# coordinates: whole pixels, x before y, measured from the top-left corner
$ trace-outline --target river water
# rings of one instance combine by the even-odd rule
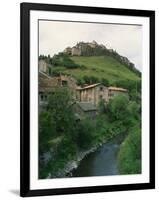
[[[117,166],[117,154],[119,149],[119,145],[117,144],[112,143],[108,143],[106,144],[105,144],[96,150],[95,152],[91,153],[84,158],[76,169],[72,171],[72,177],[78,177],[97,176],[116,175],[118,175],[119,174]]]

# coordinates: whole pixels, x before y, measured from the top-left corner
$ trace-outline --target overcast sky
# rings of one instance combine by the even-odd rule
[[[64,50],[67,46],[73,47],[76,43],[81,41],[86,42],[90,42],[94,40],[98,43],[106,46],[107,48],[111,48],[117,51],[120,55],[125,56],[132,62],[133,62],[138,69],[142,72],[142,26],[132,25],[127,25],[105,24],[89,23],[67,22],[43,21],[39,21],[39,54],[43,54],[46,55],[50,54],[52,56],[57,53]]]

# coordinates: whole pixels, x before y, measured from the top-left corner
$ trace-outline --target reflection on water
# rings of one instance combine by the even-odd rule
[[[119,145],[115,144],[108,143],[99,148],[98,150],[86,156],[81,162],[77,169],[75,169],[72,173],[72,177],[78,177],[95,176],[116,175],[118,174],[117,163],[117,153],[119,149]]]

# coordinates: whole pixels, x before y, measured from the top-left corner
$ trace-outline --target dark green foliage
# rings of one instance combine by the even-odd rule
[[[119,158],[119,166],[120,174],[137,174],[141,173],[141,131],[139,126],[135,126],[131,131],[121,146],[120,151],[118,156]]]
[[[102,116],[107,116],[103,118],[98,117],[98,122],[97,120],[98,126],[102,127],[101,128],[100,132],[101,131],[103,132],[105,130],[105,135],[107,139],[108,140],[113,138],[119,135],[125,135],[126,131],[127,132],[130,125],[129,122],[130,119],[129,112],[126,105],[130,104],[129,103],[128,97],[124,95],[119,95],[117,96],[110,100],[111,101],[107,104],[101,101],[99,104],[99,110]],[[104,127],[104,130],[103,129]]]
[[[84,75],[83,80],[85,84],[90,84],[99,83],[99,79],[97,77],[91,76],[85,76]]]
[[[85,119],[87,120],[84,120],[80,122],[79,123],[76,132],[77,130],[77,144],[79,148],[84,149],[88,149],[92,144],[94,136],[94,129],[93,122],[91,120]]]
[[[48,141],[52,138],[56,136],[55,124],[53,120],[51,119],[51,115],[50,113],[46,111],[47,112],[41,112],[39,115],[39,148],[40,154],[47,151],[49,149],[49,145]]]
[[[73,103],[72,96],[68,88],[64,87],[57,87],[49,97],[48,104],[46,112],[40,113],[39,120],[40,127],[39,130],[39,158],[46,152],[50,152],[52,155],[52,159],[45,164],[41,161],[39,163],[39,178],[46,178],[49,172],[51,172],[53,176],[57,174],[59,170],[63,168],[67,162],[75,157],[79,149],[88,149],[92,144],[94,136],[94,127],[92,122],[87,119],[77,123],[74,113],[72,105]]]
[[[67,160],[65,159],[69,160],[73,158],[77,151],[77,148],[76,143],[73,142],[69,139],[71,138],[65,137],[64,138],[60,144],[57,149],[57,154],[56,156],[61,160]],[[58,162],[58,159],[57,160]]]
[[[123,121],[127,118],[128,114],[128,110],[126,109],[126,105],[128,105],[129,101],[128,96],[124,95],[119,95],[110,100],[109,104],[108,105],[108,109],[107,107],[109,114],[109,116],[112,121],[116,120],[120,120]]]
[[[85,81],[81,78],[82,79],[78,78],[77,81],[77,85],[83,86],[85,83]]]
[[[110,108],[109,106],[111,117],[115,118],[115,123],[111,123],[114,130],[111,132],[114,133],[118,131],[121,132],[127,131],[128,135],[124,142],[123,143],[120,149],[119,156],[119,169],[121,174],[132,174],[141,173],[141,130],[140,128],[141,124],[140,119],[141,121],[140,104],[138,104],[134,101],[127,102],[127,100],[118,96],[115,99],[111,100],[115,102],[110,102]],[[121,103],[123,103],[124,107],[123,108]],[[118,125],[119,122],[119,127]]]
[[[108,87],[109,85],[109,81],[107,79],[103,78],[102,78],[101,82],[104,86]]]
[[[83,86],[85,84],[90,84],[101,83],[105,86],[109,86],[109,83],[107,79],[103,79],[101,80],[98,78],[94,76],[89,76],[85,75],[85,76],[82,77],[84,78],[78,78],[77,81],[77,85],[79,85]]]
[[[133,93],[141,93],[141,80],[136,81],[132,80],[122,80],[114,82],[114,86],[115,85],[118,87],[122,87],[128,89],[130,95],[133,91]],[[129,96],[132,97],[133,97],[133,95]]]
[[[119,169],[120,173],[123,174],[136,174],[141,173],[141,123],[141,119],[140,104],[138,104],[134,101],[129,101],[127,96],[118,96],[114,97],[109,103],[107,107],[107,118],[108,116],[107,125],[107,138],[113,138],[119,135],[127,135],[126,139],[124,141],[121,146],[118,157]]]
[[[77,69],[75,68],[85,69],[85,66],[83,65],[76,64],[68,55],[61,53],[57,54],[55,54],[52,58],[48,57],[45,58],[44,56],[40,56],[40,58],[44,58],[45,61],[52,66],[52,68],[60,66],[58,67],[65,67],[69,69]]]
[[[73,129],[75,121],[73,110],[71,104],[72,106],[72,96],[68,88],[64,87],[57,87],[54,91],[52,95],[49,97],[47,109],[51,116],[53,121],[55,122],[55,128],[58,134],[63,134],[64,132],[66,136],[67,133],[69,137],[72,137],[73,132],[74,133]]]

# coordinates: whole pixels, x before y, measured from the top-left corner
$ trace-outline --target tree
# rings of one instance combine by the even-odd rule
[[[49,97],[47,109],[48,111],[51,115],[52,120],[55,122],[56,126],[56,131],[59,135],[66,134],[69,136],[67,137],[74,137],[75,130],[74,132],[75,126],[75,119],[73,110],[72,106],[73,102],[72,97],[70,90],[66,87],[56,87],[53,92]]]
[[[49,145],[48,141],[54,137],[56,136],[55,124],[53,120],[51,118],[51,114],[49,112],[45,111],[46,112],[41,112],[39,115],[39,153],[41,154],[45,152],[49,149]]]
[[[129,134],[121,146],[120,149],[118,156],[118,161],[120,174],[136,174],[141,173],[141,131],[139,126],[134,126],[129,133]]]
[[[82,121],[78,124],[77,131],[76,129],[77,133],[76,142],[79,148],[86,149],[90,147],[93,141],[94,136],[94,132],[95,128],[91,120],[87,119],[86,119]]]
[[[128,113],[127,106],[129,102],[128,96],[124,95],[117,95],[117,96],[110,100],[109,104],[108,105],[109,118],[110,116],[112,120],[121,120],[126,121],[124,120],[128,117]]]

